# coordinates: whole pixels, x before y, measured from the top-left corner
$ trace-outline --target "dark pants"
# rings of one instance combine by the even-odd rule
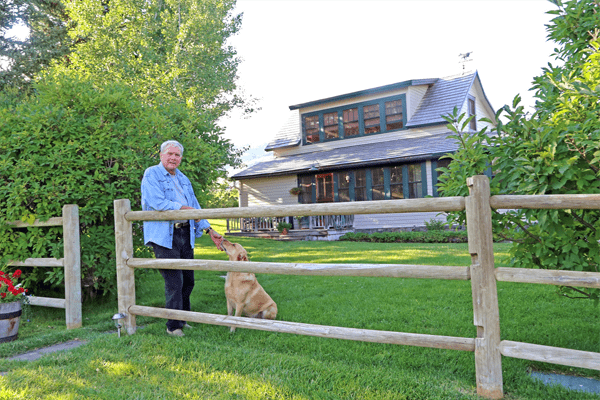
[[[181,270],[161,269],[159,270],[165,281],[165,295],[166,303],[165,307],[168,309],[191,311],[190,300],[190,296],[194,286],[194,270]],[[172,250],[153,243],[152,244],[156,258],[189,259],[193,259],[194,253],[190,243],[190,226],[174,229]],[[185,321],[173,320],[168,320],[166,324],[169,331],[180,329],[184,326]]]

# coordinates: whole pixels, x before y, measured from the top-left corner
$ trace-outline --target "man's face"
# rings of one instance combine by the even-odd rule
[[[174,174],[177,167],[180,165],[182,157],[180,150],[177,146],[168,146],[164,152],[160,154],[160,158],[161,162],[165,168],[169,173]]]

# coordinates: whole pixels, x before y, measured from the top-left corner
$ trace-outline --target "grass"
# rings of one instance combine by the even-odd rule
[[[117,338],[111,318],[118,308],[114,297],[84,304],[84,328],[66,331],[63,310],[32,307],[28,322],[23,322],[18,341],[0,344],[0,356],[4,357],[31,349],[75,338],[87,340],[87,344],[71,351],[49,354],[34,362],[0,360],[0,371],[11,371],[0,379],[0,399],[162,399],[476,399],[474,353],[349,341],[240,329],[231,335],[226,327],[195,324],[183,339],[166,336],[164,320],[138,316],[138,331],[134,335]],[[280,320],[326,325],[453,336],[475,337],[470,282],[414,279],[296,276],[263,274],[258,276],[260,282],[278,303]],[[498,283],[502,339],[600,352],[598,307],[593,303],[560,298],[552,286]],[[251,260],[286,262],[397,263],[445,265],[469,265],[470,259],[466,244],[397,244],[342,242],[279,242],[263,239],[235,238],[248,250]],[[531,369],[600,378],[600,372],[503,357],[504,391],[507,399],[596,399],[600,396],[570,391],[559,387],[547,387],[527,376]],[[196,311],[226,314],[222,273],[197,271],[192,307]],[[162,307],[164,303],[163,280],[155,270],[136,277],[137,304]],[[208,237],[198,239],[197,258],[225,259]],[[496,244],[496,265],[507,266],[508,244]],[[225,231],[218,221],[212,224],[219,233]]]

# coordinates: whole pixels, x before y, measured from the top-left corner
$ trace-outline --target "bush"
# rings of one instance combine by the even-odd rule
[[[375,242],[382,243],[462,243],[466,243],[468,238],[466,231],[429,231],[427,232],[379,232],[371,234],[363,233],[347,233],[338,240],[345,241]]]
[[[17,100],[6,93],[0,93],[0,199],[0,265],[9,260],[20,260],[30,257],[62,257],[62,228],[13,229],[6,226],[6,222],[19,220],[32,222],[37,218],[43,220],[61,215],[63,204],[79,205],[81,248],[82,283],[89,294],[108,293],[116,289],[116,281],[113,200],[121,198],[130,198],[132,209],[140,209],[140,183],[145,168],[158,163],[158,147],[165,139],[178,139],[186,148],[183,169],[198,190],[212,182],[214,174],[226,164],[226,144],[205,131],[199,117],[189,111],[183,103],[149,107],[133,97],[130,90],[117,84],[98,87],[88,80],[60,77],[35,84],[36,96]],[[35,268],[28,276],[30,292],[40,294],[35,288],[63,285],[63,269]],[[141,224],[134,224],[134,244],[137,257],[149,256],[149,249],[142,244]]]

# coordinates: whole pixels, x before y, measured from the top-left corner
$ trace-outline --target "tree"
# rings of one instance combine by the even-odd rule
[[[241,152],[222,136],[216,120],[232,109],[249,105],[251,101],[236,94],[237,61],[234,50],[226,45],[227,38],[239,29],[242,17],[230,15],[235,1],[199,0],[68,0],[63,3],[72,28],[68,30],[71,42],[77,44],[67,56],[56,59],[30,81],[34,90],[26,96],[18,96],[14,90],[0,91],[0,181],[6,182],[0,189],[0,262],[28,257],[60,257],[61,248],[58,229],[13,229],[3,226],[7,221],[41,219],[59,215],[63,204],[77,204],[80,208],[83,280],[90,293],[108,293],[115,289],[113,199],[129,198],[133,209],[140,209],[140,182],[145,168],[158,162],[158,147],[165,139],[178,139],[185,147],[185,160],[181,168],[190,179],[200,198],[218,178],[225,176],[225,167],[239,165]],[[56,270],[45,276],[46,270],[30,274],[30,279],[55,285],[61,281],[62,271]],[[148,251],[143,245],[140,224],[134,224],[134,241],[137,257]]]
[[[600,193],[599,147],[600,139],[600,45],[599,34],[600,18],[598,2],[572,0],[564,3],[558,0],[553,2],[559,8],[549,12],[556,15],[548,27],[549,39],[556,43],[555,58],[562,63],[557,66],[549,65],[533,82],[536,100],[536,111],[529,116],[520,104],[520,97],[516,96],[512,106],[504,106],[496,115],[499,122],[491,136],[483,131],[472,134],[461,132],[463,119],[455,113],[447,117],[456,138],[462,140],[460,149],[450,157],[452,161],[440,179],[440,190],[443,195],[466,195],[465,176],[480,174],[492,164],[495,175],[491,182],[492,194],[555,194]],[[504,213],[495,212],[493,218],[494,232],[513,241],[511,252],[515,266],[600,272],[600,210],[510,210]],[[594,289],[561,287],[560,292],[566,296],[598,299],[600,290]],[[453,216],[461,221],[462,216]]]
[[[6,65],[0,68],[0,90],[10,87],[16,87],[20,93],[26,92],[31,88],[31,84],[38,73],[49,66],[52,60],[59,59],[69,54],[71,50],[72,43],[67,33],[70,25],[68,16],[62,3],[57,0],[6,0],[0,7],[0,59],[3,59]],[[17,26],[27,27],[29,34],[26,38],[7,37],[7,32]]]

